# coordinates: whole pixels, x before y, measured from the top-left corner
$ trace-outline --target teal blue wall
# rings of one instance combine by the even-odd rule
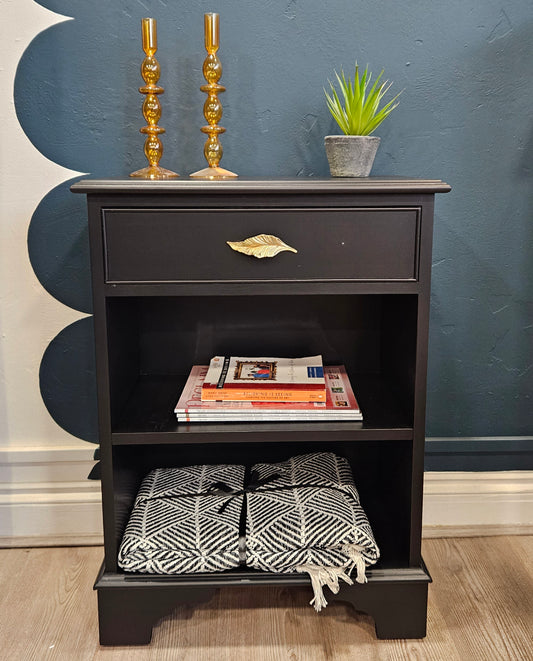
[[[430,344],[427,435],[439,439],[428,444],[428,468],[437,469],[533,468],[533,235],[531,166],[533,162],[533,86],[531,80],[533,45],[533,6],[530,0],[431,3],[418,1],[286,0],[203,2],[144,0],[42,0],[42,6],[75,18],[41,33],[22,55],[15,84],[16,111],[25,133],[43,154],[61,165],[97,176],[119,176],[143,166],[140,104],[140,21],[143,16],[158,18],[159,60],[162,68],[164,148],[162,164],[185,175],[203,166],[202,103],[203,11],[218,11],[221,16],[221,59],[223,64],[224,154],[222,165],[241,174],[253,176],[295,176],[328,175],[322,137],[336,130],[324,104],[323,87],[336,69],[352,70],[355,59],[377,72],[383,67],[396,92],[402,89],[401,104],[379,130],[382,142],[372,174],[417,176],[442,179],[454,186],[451,194],[437,197]],[[80,311],[91,311],[85,213],[80,197],[69,194],[67,181],[44,198],[33,216],[28,237],[29,254],[38,279],[56,298]],[[66,328],[46,352],[40,374],[43,397],[53,417],[73,434],[95,442],[94,395],[89,323]],[[59,380],[75,389],[86,413],[82,418],[72,399],[53,386]]]

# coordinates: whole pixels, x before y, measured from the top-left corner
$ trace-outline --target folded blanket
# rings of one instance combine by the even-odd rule
[[[335,594],[339,589],[339,578],[352,585],[350,574],[353,568],[357,567],[356,582],[366,583],[365,566],[375,563],[379,557],[379,551],[366,515],[360,504],[349,465],[346,460],[331,453],[314,453],[294,457],[285,462],[274,464],[256,464],[251,471],[260,480],[278,475],[271,482],[247,494],[246,545],[246,564],[251,567],[271,572],[306,572],[310,575],[314,591],[313,605],[318,612],[327,604],[321,587],[326,584]]]
[[[245,485],[245,467],[233,465],[204,465],[179,468],[162,468],[151,471],[142,482],[119,550],[118,563],[121,568],[131,572],[165,574],[221,571],[245,564],[249,567],[274,573],[305,572],[309,574],[314,592],[313,605],[318,612],[327,604],[321,588],[326,585],[337,594],[340,579],[351,585],[350,573],[356,568],[356,582],[366,582],[365,567],[377,561],[379,552],[367,518],[361,506],[348,461],[331,453],[315,453],[294,457],[285,462],[274,464],[255,464]]]
[[[118,563],[121,568],[130,572],[165,574],[197,572],[217,572],[239,566],[239,523],[243,502],[244,467],[232,465],[201,465],[178,468],[161,468],[153,470],[144,478],[139,491],[119,550]],[[228,498],[225,493],[213,487],[222,482],[226,487],[240,494]]]

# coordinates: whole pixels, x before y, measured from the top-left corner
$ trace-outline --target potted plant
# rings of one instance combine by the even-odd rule
[[[383,69],[371,87],[370,85],[372,76],[367,66],[361,76],[356,63],[354,80],[347,79],[342,69],[340,75],[335,72],[340,89],[341,97],[330,80],[331,94],[324,90],[328,108],[344,135],[331,135],[325,137],[325,146],[332,176],[343,177],[364,177],[369,176],[381,138],[370,135],[397,106],[399,94],[380,108],[380,104],[392,84],[387,81],[381,82]]]

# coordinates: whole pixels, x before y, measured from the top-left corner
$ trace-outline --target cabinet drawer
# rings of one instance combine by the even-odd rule
[[[105,280],[110,283],[152,283],[189,281],[334,281],[343,280],[366,281],[412,281],[418,279],[420,209],[412,207],[394,208],[292,209],[108,209],[102,210],[105,253]],[[259,234],[270,234],[278,237],[298,252],[282,252],[273,257],[259,259],[231,250],[226,241],[240,241]]]

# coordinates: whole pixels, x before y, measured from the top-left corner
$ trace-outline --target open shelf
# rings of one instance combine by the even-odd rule
[[[109,570],[117,571],[116,555],[132,508],[142,480],[153,469],[206,464],[234,464],[251,466],[258,462],[276,463],[300,454],[325,451],[344,457],[350,465],[361,503],[370,521],[381,555],[378,568],[406,567],[419,562],[419,557],[410,557],[410,521],[412,441],[381,437],[379,441],[362,439],[354,442],[336,438],[329,433],[323,433],[317,438],[307,438],[307,443],[286,434],[284,442],[267,439],[260,444],[245,434],[241,442],[236,443],[230,433],[212,438],[206,443],[196,443],[189,437],[186,442],[121,445],[113,446],[115,506],[116,513],[115,544],[107,564]]]
[[[116,445],[152,442],[161,443],[189,443],[212,442],[214,437],[231,434],[233,442],[283,440],[311,440],[327,434],[333,440],[365,440],[386,438],[411,439],[413,430],[409,423],[409,417],[403,410],[391,385],[379,377],[366,375],[355,378],[356,395],[364,417],[364,421],[255,422],[197,423],[178,423],[173,410],[178,397],[184,385],[184,377],[167,376],[146,376],[139,378],[131,395],[125,405],[118,423],[113,426],[112,443]]]
[[[394,438],[402,439],[413,438],[413,418],[415,333],[418,295],[320,295],[288,296],[165,297],[116,297],[107,302],[112,444],[126,444],[164,442],[208,442],[214,437],[231,434],[235,442],[253,440],[262,441],[289,439],[306,441],[328,433],[338,440]],[[193,364],[207,364],[214,355],[271,356],[300,356],[321,354],[325,365],[344,364],[363,414],[363,422],[331,421],[232,423],[177,423],[173,410]]]

